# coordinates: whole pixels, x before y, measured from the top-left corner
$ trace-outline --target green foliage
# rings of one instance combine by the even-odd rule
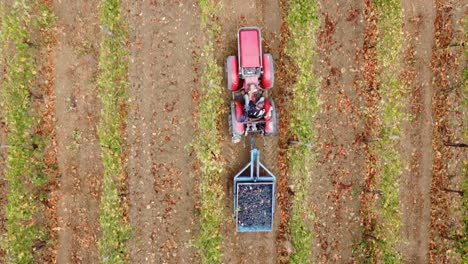
[[[292,41],[296,42],[298,38],[302,38],[307,39],[308,35],[304,34],[304,32],[316,33],[315,32],[320,23],[319,18],[319,8],[318,1],[314,0],[291,0],[287,16],[287,22],[289,26],[293,25],[296,27],[289,27],[290,33],[295,34]]]
[[[403,13],[400,1],[396,0],[374,0],[377,12],[377,28],[379,36],[377,43],[377,48],[379,67],[381,71],[379,78],[381,90],[382,102],[382,110],[383,108],[382,118],[384,133],[389,133],[389,135],[400,135],[400,123],[404,120],[408,118],[404,112],[404,98],[406,91],[404,86],[399,79],[399,61],[401,57],[403,38],[402,24],[403,22]]]
[[[36,224],[33,217],[37,211],[39,199],[36,187],[40,186],[47,182],[47,178],[43,172],[44,164],[42,160],[42,155],[44,147],[44,140],[41,136],[33,135],[35,127],[39,121],[31,115],[31,100],[29,92],[36,74],[35,50],[28,45],[32,32],[39,30],[39,18],[31,13],[36,2],[22,1],[9,6],[2,3],[0,11],[1,17],[0,43],[2,60],[6,62],[4,80],[2,86],[0,104],[4,120],[8,129],[7,142],[9,147],[6,163],[5,177],[9,185],[8,202],[5,209],[6,219],[6,233],[2,235],[1,244],[6,253],[5,263],[33,263],[34,255],[32,245],[35,240],[42,239],[46,236],[45,230]]]
[[[309,200],[310,194],[307,186],[310,186],[310,173],[308,164],[314,164],[313,155],[311,149],[304,145],[288,151],[288,156],[290,160],[289,169],[295,192],[292,203],[290,224],[292,241],[295,251],[290,258],[291,263],[310,263],[310,253],[313,236],[313,232],[311,228],[313,219]]]
[[[289,109],[301,109],[301,111],[293,111],[289,125],[292,135],[300,142],[308,143],[314,141],[316,136],[313,122],[318,111],[319,102],[316,98],[320,80],[314,75],[313,65],[316,43],[315,36],[320,23],[318,16],[318,2],[314,0],[291,0],[287,17],[288,26],[291,36],[287,45],[286,54],[290,56],[298,68],[296,81],[292,87],[293,92]],[[289,175],[295,188],[295,195],[292,202],[291,219],[290,224],[291,228],[292,242],[296,250],[291,257],[291,263],[310,263],[310,252],[313,235],[311,224],[313,217],[308,200],[310,194],[308,189],[309,183],[309,169],[314,163],[313,153],[306,145],[291,149],[287,152],[290,163]]]
[[[399,207],[399,191],[400,177],[403,167],[402,161],[399,153],[397,150],[397,143],[385,139],[380,141],[377,147],[380,149],[376,152],[380,155],[380,159],[377,170],[382,174],[377,188],[383,193],[375,207],[375,210],[379,217],[379,222],[375,228],[375,235],[380,239],[376,245],[378,247],[376,255],[386,261],[385,263],[402,263],[402,258],[401,254],[396,248],[401,240],[400,235],[401,219],[401,215]]]
[[[377,27],[378,33],[377,48],[379,73],[380,93],[382,98],[380,107],[381,111],[381,128],[380,139],[371,149],[379,158],[376,168],[380,175],[376,181],[377,188],[383,192],[374,208],[378,218],[373,235],[379,239],[374,245],[373,256],[384,263],[402,263],[401,253],[396,249],[401,240],[400,235],[401,217],[399,201],[399,193],[400,177],[403,167],[403,162],[397,147],[397,142],[392,137],[401,136],[401,123],[408,118],[404,110],[406,89],[398,77],[400,72],[398,62],[401,58],[403,38],[402,26],[403,16],[401,4],[399,0],[374,0],[377,16]]]
[[[40,9],[40,13],[38,16],[36,21],[39,26],[43,28],[48,28],[52,27],[56,20],[56,16],[55,15],[44,3],[40,3],[39,5]]]
[[[43,152],[45,145],[45,139],[38,135],[33,135],[35,127],[39,120],[31,115],[31,99],[29,94],[30,88],[34,85],[33,80],[36,76],[35,50],[28,45],[32,32],[46,26],[39,23],[40,18],[31,12],[37,7],[35,2],[27,1],[18,1],[11,6],[3,4],[0,6],[1,22],[1,28],[0,35],[2,60],[6,62],[0,104],[3,117],[8,129],[7,142],[9,147],[6,163],[5,177],[9,185],[8,202],[5,209],[6,223],[6,233],[2,235],[1,244],[6,253],[5,263],[33,263],[34,253],[32,247],[34,240],[44,239],[47,235],[43,228],[35,224],[34,216],[38,210],[40,197],[37,193],[37,188],[47,183],[47,178],[43,171],[45,165],[42,159]]]
[[[293,92],[293,100],[291,100],[291,109],[303,109],[303,111],[294,111],[290,125],[292,134],[296,136],[299,141],[304,142],[309,142],[314,139],[313,118],[318,110],[317,92],[320,80],[316,77],[313,71],[313,61],[315,54],[315,48],[316,44],[315,35],[319,25],[319,20],[316,13],[318,10],[318,2],[313,0],[303,1],[291,1],[287,18],[289,29],[291,35],[286,50],[286,54],[291,57],[298,68],[298,72],[296,81],[292,88]]]
[[[203,47],[203,73],[201,81],[201,97],[199,102],[198,117],[197,121],[198,129],[196,139],[193,144],[197,157],[200,162],[201,177],[199,185],[199,191],[201,196],[200,217],[200,222],[201,228],[197,240],[202,263],[221,263],[221,253],[222,237],[220,231],[220,227],[223,215],[222,212],[223,204],[222,206],[223,193],[220,179],[223,165],[220,158],[221,151],[220,140],[220,136],[217,128],[218,118],[223,112],[221,106],[223,105],[222,90],[222,69],[217,65],[214,53],[214,39],[218,31],[219,26],[216,22],[215,18],[218,10],[214,1],[206,0],[202,0],[200,3],[202,14],[201,19],[201,23],[208,37],[207,43]]]
[[[128,50],[121,44],[126,42],[126,33],[121,12],[120,0],[103,0],[100,7],[100,21],[102,26],[109,30],[113,34],[104,36],[101,44],[99,64],[100,74],[98,78],[99,96],[102,104],[101,119],[98,128],[98,133],[102,151],[102,159],[104,170],[100,212],[99,218],[102,235],[99,241],[99,247],[103,263],[128,263],[128,253],[125,243],[131,236],[131,227],[124,217],[128,206],[121,198],[118,191],[124,187],[124,178],[122,154],[122,149],[124,144],[123,135],[121,129],[126,120],[125,103],[126,99],[128,60]]]
[[[216,3],[216,1],[212,0],[200,0],[199,3],[201,10],[201,25],[204,29],[209,38],[214,39],[220,31],[221,27],[218,22],[217,17],[217,15],[220,10],[221,6]]]

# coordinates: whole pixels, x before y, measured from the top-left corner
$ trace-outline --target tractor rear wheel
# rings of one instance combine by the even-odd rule
[[[232,143],[237,143],[241,141],[242,134],[238,131],[237,127],[236,110],[236,105],[234,101],[232,101],[228,117],[229,127],[229,132],[232,138]]]
[[[274,102],[271,98],[269,98],[270,104],[272,106],[269,106],[273,109],[272,111],[270,120],[267,121],[265,127],[265,135],[268,136],[274,136],[278,135],[278,115],[276,106]]]

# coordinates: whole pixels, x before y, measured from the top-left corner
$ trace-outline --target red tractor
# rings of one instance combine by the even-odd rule
[[[274,69],[273,58],[271,54],[262,54],[261,41],[262,43],[261,33],[260,29],[256,27],[243,27],[238,30],[237,36],[238,42],[238,56],[227,56],[225,64],[226,82],[228,90],[232,91],[232,100],[229,116],[229,127],[233,142],[238,143],[243,135],[247,136],[252,133],[259,133],[266,136],[276,135],[278,130],[276,109],[273,100],[268,97],[268,92],[274,85]]]

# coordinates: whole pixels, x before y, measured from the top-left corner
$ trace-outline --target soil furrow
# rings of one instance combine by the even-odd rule
[[[99,44],[99,33],[97,9],[99,1],[73,2],[54,1],[54,7],[57,17],[57,47],[54,53],[56,106],[58,157],[58,165],[61,178],[60,183],[58,214],[59,232],[57,259],[58,263],[97,263],[99,259],[97,244],[99,225],[98,221],[99,209],[99,196],[100,180],[102,173],[102,165],[100,161],[100,148],[97,138],[96,128],[100,106],[94,82],[97,72],[97,48]]]
[[[152,131],[148,126],[151,121],[151,111],[141,111],[150,107],[153,99],[151,71],[152,70],[151,57],[143,53],[143,51],[150,53],[152,49],[152,41],[154,32],[151,28],[151,17],[143,14],[143,10],[150,12],[155,11],[147,2],[133,2],[129,4],[130,12],[128,19],[130,27],[130,47],[129,88],[129,108],[127,132],[128,156],[128,162],[126,170],[128,175],[128,186],[130,206],[129,211],[129,222],[132,227],[132,239],[129,244],[131,262],[142,262],[155,263],[157,250],[151,238],[155,228],[154,207],[154,180],[151,174],[150,140]]]
[[[361,239],[360,218],[360,204],[358,194],[364,182],[365,150],[365,145],[360,139],[364,132],[364,122],[362,114],[365,108],[364,92],[360,83],[362,76],[364,33],[364,3],[360,1],[338,1],[333,5],[325,2],[321,3],[322,21],[318,42],[318,63],[316,67],[322,77],[322,86],[319,92],[319,99],[322,103],[318,118],[317,166],[316,171],[312,175],[313,201],[316,206],[315,214],[316,218],[315,226],[316,238],[313,245],[318,245],[312,249],[314,258],[319,262],[338,263],[353,260],[353,249]]]
[[[192,54],[199,54],[198,13],[192,11],[197,4],[193,1],[162,1],[132,2],[126,2],[129,10],[128,17],[130,28],[130,67],[129,72],[130,88],[129,119],[127,128],[128,158],[127,170],[129,186],[130,214],[130,223],[133,227],[133,237],[129,243],[131,263],[193,263],[197,255],[192,240],[195,233],[194,212],[196,197],[193,193],[194,182],[189,165],[192,159],[184,148],[193,140],[194,125],[192,116],[195,106],[192,100],[192,93],[197,77],[192,62]]]

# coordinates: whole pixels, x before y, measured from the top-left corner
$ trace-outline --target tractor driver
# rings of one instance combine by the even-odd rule
[[[247,86],[247,94],[244,95],[245,102],[244,105],[244,112],[241,118],[240,117],[240,122],[244,122],[248,120],[248,118],[259,119],[265,116],[265,119],[268,120],[271,115],[271,107],[267,114],[264,108],[264,102],[265,98],[263,97],[258,98],[259,94],[259,88],[254,84],[252,83]]]
[[[244,106],[244,110],[246,111],[253,105],[250,103],[256,103],[259,95],[259,88],[254,83],[250,83],[247,87],[247,94],[244,95],[245,102]]]

